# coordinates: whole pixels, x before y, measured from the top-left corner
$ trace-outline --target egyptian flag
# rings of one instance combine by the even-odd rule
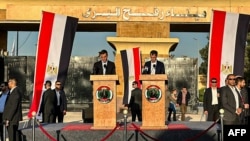
[[[124,83],[124,91],[123,104],[129,104],[130,98],[131,97],[132,83],[133,81],[137,81],[138,83],[138,87],[140,87],[139,78],[139,77],[141,73],[141,60],[140,51],[139,47],[135,48],[134,48],[123,50],[120,51],[121,55],[123,71]]]
[[[243,76],[244,72],[244,58],[246,42],[247,34],[249,25],[250,15],[240,14],[214,10],[212,16],[210,31],[210,37],[208,58],[207,87],[209,87],[209,81],[213,78],[217,78],[217,86],[220,87],[225,85],[225,80],[227,75],[230,74],[240,75]]]
[[[29,111],[28,116],[30,119],[32,116],[32,112],[39,112],[38,110],[40,104],[40,100],[44,90],[44,85],[45,81],[50,80],[52,83],[52,88],[54,88],[55,81],[57,80],[61,81],[63,87],[65,82],[67,74],[70,59],[73,43],[74,38],[78,22],[78,18],[71,17],[43,11],[42,14],[42,19],[40,25],[39,35],[37,47],[36,58],[35,68],[34,81],[33,95],[32,104]]]

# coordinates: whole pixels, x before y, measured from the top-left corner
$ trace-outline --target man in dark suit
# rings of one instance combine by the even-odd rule
[[[3,141],[3,118],[2,118],[5,105],[7,97],[9,93],[8,82],[2,82],[0,86],[1,93],[0,98],[0,131],[1,141]]]
[[[43,122],[46,123],[54,123],[56,107],[57,101],[55,91],[52,90],[51,87],[52,84],[51,81],[46,81],[45,86],[46,91],[43,93],[41,105],[40,104],[39,116],[42,112],[43,120]]]
[[[7,128],[8,133],[9,141],[17,141],[21,140],[20,137],[20,135],[18,131],[19,123],[19,121],[22,121],[22,106],[21,102],[23,93],[21,91],[17,85],[17,80],[14,78],[10,78],[8,84],[10,91],[7,98],[3,114],[3,119]]]
[[[219,92],[219,88],[217,88],[217,80],[216,78],[212,78],[210,82],[211,83],[211,87],[210,87],[205,90],[203,104],[204,113],[207,117],[207,121],[216,121],[219,117],[220,100],[219,98],[220,96]]]
[[[241,98],[241,102],[243,106],[243,110],[240,116],[240,119],[243,125],[244,123],[245,125],[248,124],[248,120],[249,108],[248,93],[246,87],[245,89],[246,82],[245,84],[245,80],[244,78],[240,76],[236,76],[236,80],[235,81],[236,85],[236,89],[239,94],[240,98]]]
[[[66,115],[67,107],[67,103],[66,96],[64,90],[63,90],[61,85],[62,85],[60,81],[58,79],[55,83],[55,87],[54,91],[56,95],[57,102],[56,107],[55,119],[54,122],[56,122],[56,118],[58,123],[62,123],[63,121],[64,115]]]
[[[150,53],[150,59],[152,60],[145,62],[144,67],[142,73],[145,74],[165,74],[165,67],[163,63],[163,62],[157,60],[158,52],[156,50],[152,50]]]
[[[103,50],[99,52],[100,61],[99,61],[95,63],[94,62],[93,70],[93,74],[101,75],[110,74],[116,74],[115,66],[114,62],[108,60],[108,52],[105,50]]]
[[[136,115],[139,122],[140,121],[141,123],[142,119],[142,90],[138,87],[138,83],[137,81],[133,81],[132,86],[134,88],[131,92],[131,96],[130,101],[128,108],[131,109],[132,118],[132,122],[134,122],[136,118]]]
[[[241,124],[240,121],[240,115],[242,112],[242,106],[240,97],[236,90],[235,85],[235,75],[233,74],[228,74],[227,76],[228,84],[225,86],[220,88],[221,104],[221,108],[224,109],[224,114],[223,121],[224,125],[237,125]]]

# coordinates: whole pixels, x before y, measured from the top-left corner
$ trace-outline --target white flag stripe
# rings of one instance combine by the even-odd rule
[[[56,14],[54,18],[51,40],[48,57],[47,63],[47,67],[46,70],[48,70],[48,66],[50,65],[51,66],[52,64],[55,68],[56,66],[58,71],[59,67],[59,64],[61,53],[63,37],[64,37],[65,28],[67,17],[62,15]],[[45,80],[43,81],[50,80],[51,80],[52,84],[52,88],[54,88],[56,86],[54,85],[58,74],[55,75],[51,75],[48,73],[45,74]]]
[[[238,19],[239,15],[238,14],[228,13],[225,18],[225,23],[223,39],[222,49],[221,62],[222,60],[221,64],[224,65],[228,64],[228,65],[232,66],[232,71],[233,71],[235,51],[235,47],[236,37],[238,23]],[[225,84],[225,80],[227,76],[227,74],[226,73],[221,73],[220,78],[220,84],[224,85]],[[220,69],[222,69],[221,67]],[[222,72],[222,70],[220,71]],[[231,24],[228,24],[229,23]]]
[[[127,56],[129,64],[128,63],[129,67],[128,70],[129,68],[129,83],[128,81],[129,85],[128,84],[129,87],[129,97],[128,101],[130,101],[131,95],[131,90],[133,89],[132,86],[132,82],[135,80],[134,77],[135,72],[134,67],[134,60],[133,49],[131,48],[132,49],[127,49]]]

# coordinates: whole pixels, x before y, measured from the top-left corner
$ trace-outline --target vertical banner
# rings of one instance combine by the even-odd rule
[[[78,23],[78,18],[71,17],[43,11],[42,14],[42,19],[40,25],[38,42],[37,47],[35,67],[34,82],[33,94],[32,103],[27,117],[32,118],[32,112],[37,112],[40,104],[40,100],[42,95],[45,81],[50,80],[52,83],[52,88],[54,88],[54,84],[56,80],[60,80],[63,86],[66,79],[72,48],[76,30]]]
[[[124,91],[123,104],[129,104],[130,99],[131,95],[132,86],[132,82],[135,81],[139,82],[139,78],[141,73],[141,61],[140,50],[138,46],[137,48],[133,48],[125,50],[122,50],[120,51],[121,55],[123,71],[124,83]],[[139,87],[140,87],[140,82],[139,85],[138,83]]]
[[[207,82],[213,78],[217,78],[217,87],[225,86],[225,80],[227,75],[230,74],[240,75],[243,76],[244,74],[244,62],[246,41],[249,24],[250,19],[250,15],[240,14],[214,10],[212,16],[210,31],[209,51],[208,54],[208,63]],[[207,83],[207,87],[209,87],[209,83]]]

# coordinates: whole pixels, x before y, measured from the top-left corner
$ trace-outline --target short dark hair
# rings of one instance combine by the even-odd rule
[[[50,80],[47,80],[45,83],[45,85],[48,84],[51,86],[52,84]]]
[[[156,50],[155,50],[151,50],[150,55],[156,55],[157,57],[158,53]]]
[[[133,84],[137,84],[138,86],[138,82],[137,81],[133,81],[132,85]]]
[[[99,53],[99,55],[104,54],[108,54],[107,50],[101,50]]]

